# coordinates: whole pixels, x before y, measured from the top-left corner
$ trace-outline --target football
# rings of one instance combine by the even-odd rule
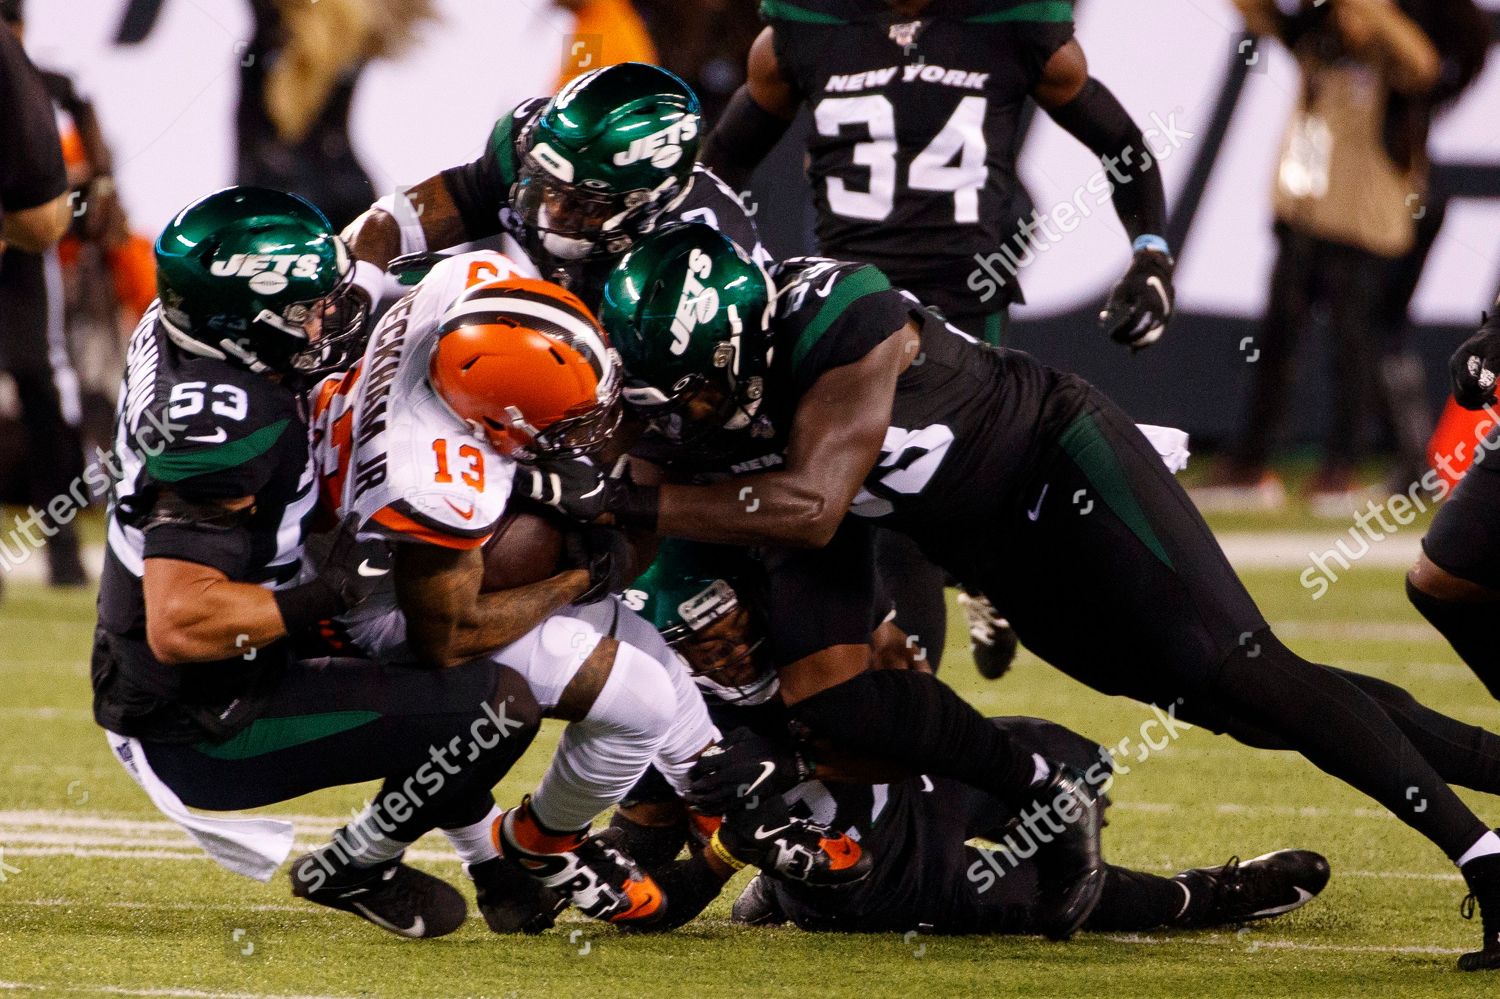
[[[485,568],[482,586],[483,593],[514,588],[543,580],[555,574],[562,554],[564,536],[553,517],[530,510],[511,510],[504,515],[483,550]]]

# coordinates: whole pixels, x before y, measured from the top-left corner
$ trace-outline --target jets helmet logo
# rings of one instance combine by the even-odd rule
[[[217,259],[212,262],[210,268],[212,275],[220,277],[247,277],[250,289],[258,294],[271,295],[281,292],[289,285],[289,277],[314,278],[318,276],[319,257],[314,254],[252,254],[234,253],[227,260]]]
[[[653,166],[666,170],[679,162],[683,153],[682,144],[695,138],[698,133],[698,115],[685,115],[680,119],[658,132],[635,139],[626,150],[615,154],[612,161],[618,166],[627,166],[649,158]]]
[[[703,280],[709,276],[712,266],[709,256],[695,247],[689,256],[687,274],[672,326],[673,342],[670,349],[674,355],[682,355],[689,345],[692,333],[700,323],[710,321],[719,310],[719,298],[717,289],[704,286]]]

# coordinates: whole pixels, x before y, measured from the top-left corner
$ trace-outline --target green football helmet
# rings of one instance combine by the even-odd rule
[[[780,685],[774,669],[764,656],[765,622],[752,601],[743,600],[740,593],[751,589],[759,573],[745,549],[663,538],[655,561],[623,594],[624,603],[652,623],[672,647],[681,654],[701,691],[727,703],[748,706],[763,703],[777,694]]]
[[[510,203],[524,224],[526,250],[542,265],[624,253],[637,234],[648,231],[662,213],[688,190],[698,153],[701,128],[701,106],[690,86],[669,71],[642,63],[623,63],[590,72],[567,84],[525,127],[521,136],[519,165]]]
[[[674,427],[668,436],[685,445],[749,428],[759,408],[772,355],[769,327],[773,294],[769,278],[732,240],[705,223],[683,223],[667,226],[641,240],[622,258],[607,278],[599,317],[621,357],[626,374],[623,395],[627,405],[658,428]]]
[[[345,366],[355,348],[361,346],[368,306],[365,294],[353,286],[354,266],[345,246],[322,212],[296,195],[255,187],[232,187],[201,198],[183,209],[164,229],[154,247],[163,326],[174,344],[189,353],[224,360],[262,374],[271,373],[308,379]]]

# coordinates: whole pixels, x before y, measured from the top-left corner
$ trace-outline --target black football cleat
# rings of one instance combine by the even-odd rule
[[[496,832],[502,853],[514,858],[529,875],[543,886],[563,894],[583,915],[620,926],[645,928],[664,919],[668,903],[665,893],[652,877],[641,870],[634,860],[600,836],[589,836],[584,832],[558,836],[543,832],[538,836],[534,822],[529,816],[529,798],[496,821]],[[531,845],[523,846],[520,839],[525,838]]]
[[[1465,919],[1472,919],[1477,906],[1480,913],[1483,933],[1481,950],[1462,954],[1457,962],[1460,971],[1500,970],[1500,855],[1487,855],[1472,860],[1461,868],[1470,892],[1464,899],[1461,912]]]
[[[538,934],[554,926],[556,916],[569,904],[566,896],[541,884],[517,863],[503,856],[477,863],[464,865],[466,872],[474,882],[479,910],[491,932],[503,934],[523,933]]]
[[[735,923],[758,926],[784,924],[788,920],[776,897],[771,879],[763,874],[758,874],[749,882],[733,904],[730,919]]]
[[[961,589],[957,599],[965,615],[971,655],[981,676],[991,680],[1000,679],[1008,672],[1015,658],[1018,647],[1017,636],[1006,619],[998,615],[990,600],[981,594],[972,594]]]
[[[1189,891],[1189,908],[1198,912],[1186,925],[1201,927],[1243,923],[1278,916],[1298,909],[1318,895],[1329,882],[1330,868],[1327,859],[1315,852],[1303,850],[1279,850],[1242,862],[1236,857],[1220,867],[1191,869],[1175,876]],[[1206,900],[1201,908],[1193,904],[1195,895]]]
[[[854,884],[868,876],[872,866],[871,858],[854,839],[827,826],[790,815],[781,796],[770,796],[755,808],[727,815],[710,843],[710,848],[723,851],[740,863],[755,866],[775,876],[820,887],[840,887]]]
[[[457,930],[467,918],[468,905],[460,892],[443,880],[403,864],[399,858],[371,867],[360,867],[336,858],[328,847],[293,860],[290,873],[293,895],[311,902],[357,915],[388,932],[410,939],[439,937]]]
[[[1101,897],[1105,882],[1105,868],[1100,847],[1103,808],[1080,774],[1071,767],[1057,766],[1050,779],[1035,791],[1032,805],[1023,810],[1022,815],[1040,808],[1064,829],[1038,848],[1039,897],[1036,915],[1037,926],[1047,938],[1061,941],[1070,939],[1093,912]],[[1039,838],[1042,829],[1053,827],[1044,821],[1035,826]]]

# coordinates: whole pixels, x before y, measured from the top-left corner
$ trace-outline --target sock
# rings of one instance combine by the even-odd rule
[[[1200,905],[1193,905],[1206,893],[1194,892],[1180,878],[1172,879],[1107,864],[1105,884],[1097,907],[1084,926],[1086,930],[1101,932],[1131,932],[1144,931],[1167,925],[1181,925]]]
[[[1484,856],[1500,854],[1500,836],[1492,829],[1482,836],[1466,851],[1457,860],[1457,865],[1461,868],[1471,861]]]
[[[579,844],[587,832],[587,827],[573,832],[559,832],[546,827],[533,815],[529,795],[520,805],[504,815],[501,826],[496,827],[497,833],[503,828],[507,843],[512,843],[522,851],[535,854],[555,854],[568,852]]]
[[[1475,673],[1494,697],[1500,700],[1500,644],[1496,640],[1495,622],[1498,608],[1494,603],[1471,603],[1441,600],[1422,591],[1406,580],[1406,591],[1410,602],[1448,641],[1453,649]]]
[[[610,828],[618,831],[617,845],[640,866],[654,876],[664,867],[676,859],[687,838],[687,823],[680,819],[664,826],[650,826],[635,821],[617,809],[611,819]]]
[[[379,811],[375,805],[369,803],[355,819],[335,834],[335,841],[354,865],[362,867],[375,866],[400,857],[411,843],[391,838],[384,830]]]
[[[479,821],[465,826],[454,828],[446,828],[442,830],[462,862],[466,864],[476,864],[499,857],[499,853],[491,837],[491,830],[501,814],[497,806],[492,805],[490,811]]]

